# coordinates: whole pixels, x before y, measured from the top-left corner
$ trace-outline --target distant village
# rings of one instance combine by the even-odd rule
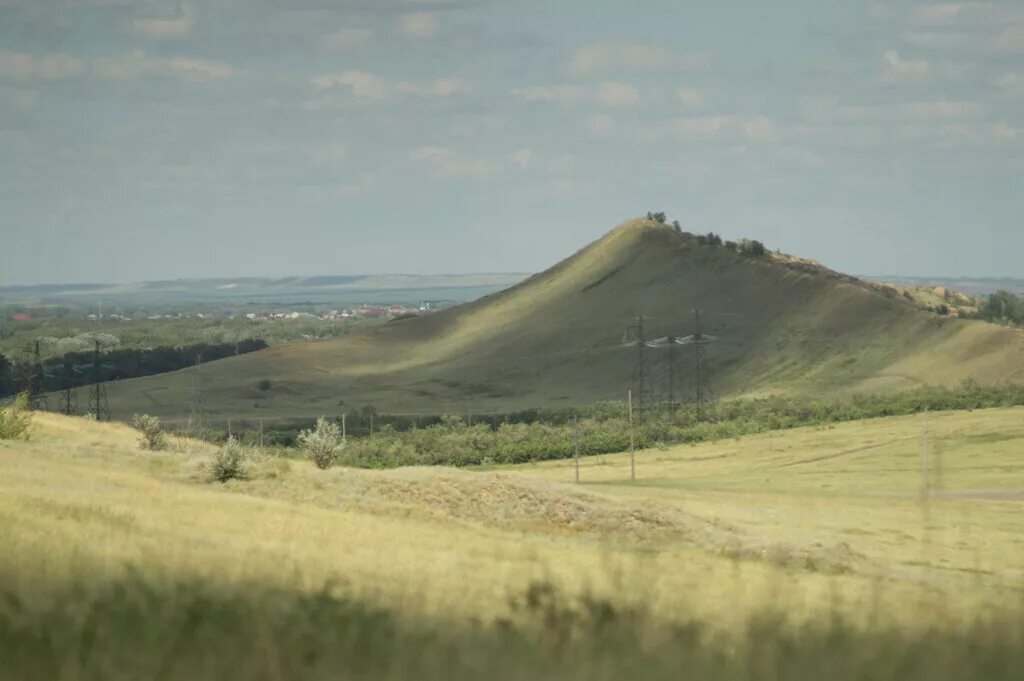
[[[232,312],[173,312],[162,314],[156,314],[90,313],[84,317],[90,321],[132,321],[136,319],[160,320],[165,319],[229,319],[244,318],[252,321],[269,320],[289,320],[314,319],[339,321],[343,320],[384,319],[428,313],[454,305],[453,301],[438,300],[440,301],[425,301],[414,305],[402,304],[365,304],[350,308],[341,308],[320,312],[314,312],[294,310],[262,311],[244,313]],[[10,321],[31,321],[33,317],[32,313],[20,312],[9,316]]]

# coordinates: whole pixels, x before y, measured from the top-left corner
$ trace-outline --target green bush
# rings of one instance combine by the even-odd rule
[[[301,431],[297,439],[299,444],[318,468],[325,470],[333,466],[338,457],[339,453],[344,447],[340,430],[337,424],[328,421],[323,417],[319,417],[314,429]]]
[[[351,438],[340,458],[346,465],[371,468],[425,465],[468,466],[490,464],[512,464],[573,457],[575,449],[575,430],[571,418],[579,416],[580,450],[582,456],[627,451],[631,440],[626,404],[605,402],[583,411],[534,412],[532,422],[467,424],[457,417],[443,417],[440,422],[423,428],[414,427],[400,432],[388,424],[371,437]],[[664,409],[648,409],[642,426],[639,412],[634,421],[634,444],[641,449],[656,443],[679,444],[713,441],[769,431],[879,417],[913,414],[926,408],[934,411],[1024,405],[1024,388],[1013,386],[984,388],[973,382],[966,382],[956,389],[927,388],[889,395],[866,395],[834,400],[783,398],[748,399],[725,401],[706,407],[704,420],[699,420],[694,405],[682,405],[669,425]]]
[[[32,419],[32,413],[29,407],[29,401],[28,394],[23,392],[18,395],[9,407],[0,407],[0,439],[21,440],[28,440]]]
[[[136,414],[132,416],[131,426],[140,432],[140,447],[145,450],[157,451],[165,449],[166,445],[166,437],[158,417],[152,416],[145,414]]]
[[[233,437],[229,437],[226,443],[217,450],[210,465],[210,471],[212,480],[223,483],[233,479],[244,479],[246,475],[246,468],[245,464],[246,456],[245,448]]]

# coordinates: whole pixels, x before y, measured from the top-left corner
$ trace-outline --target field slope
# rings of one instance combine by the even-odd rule
[[[637,480],[630,481],[628,454],[588,458],[576,486],[570,461],[486,471],[411,469],[392,471],[318,470],[306,461],[277,459],[249,463],[248,479],[223,484],[209,482],[210,445],[181,439],[167,452],[142,452],[125,426],[43,414],[29,442],[0,442],[0,676],[29,679],[526,678],[611,679],[638,672],[645,678],[677,678],[682,664],[694,679],[812,679],[833,668],[841,679],[1016,679],[1020,661],[1024,504],[1024,408],[941,414],[930,421],[929,494],[923,498],[920,453],[923,417],[891,418],[637,454]],[[580,598],[583,610],[561,609]]]
[[[396,321],[343,339],[278,347],[172,374],[114,384],[108,390],[115,419],[141,410],[180,422],[190,411],[194,386],[201,386],[210,419],[305,419],[368,405],[389,413],[492,412],[544,406],[584,405],[600,399],[621,399],[633,376],[634,354],[621,344],[625,328],[645,314],[648,337],[690,334],[694,307],[704,309],[705,332],[719,337],[709,352],[716,390],[721,394],[802,393],[896,389],[928,384],[952,384],[971,377],[983,383],[1024,378],[1024,333],[983,323],[941,318],[922,310],[892,291],[787,256],[747,257],[724,248],[698,245],[696,238],[650,221],[638,220],[624,224],[558,265],[502,292],[433,315]],[[652,351],[653,397],[661,393],[663,351]],[[681,351],[679,385],[688,385],[691,363]],[[257,388],[266,379],[270,389]]]

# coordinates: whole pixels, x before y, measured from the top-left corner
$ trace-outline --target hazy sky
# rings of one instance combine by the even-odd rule
[[[1024,2],[1015,1],[955,4],[832,0],[722,2],[554,0],[194,0],[0,0],[0,284],[315,273],[535,271],[550,265],[630,216],[663,209],[690,230],[753,238],[848,272],[1024,276]]]

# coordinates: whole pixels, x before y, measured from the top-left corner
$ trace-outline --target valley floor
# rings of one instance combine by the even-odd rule
[[[393,471],[317,470],[305,461],[270,459],[250,463],[248,480],[208,483],[209,445],[178,439],[168,452],[140,452],[135,433],[125,427],[39,413],[30,442],[0,441],[0,579],[19,600],[18,613],[44,611],[60,591],[140,576],[155,585],[191,580],[208,588],[237,589],[239,584],[311,595],[328,590],[415,621],[488,623],[516,615],[518,598],[540,584],[568,597],[594,599],[674,625],[697,622],[716,635],[735,635],[768,611],[792,627],[838,617],[854,626],[925,630],[939,622],[967,623],[1024,605],[1024,409],[1013,408],[883,419],[776,433],[716,443],[646,450],[635,454],[636,479],[631,481],[629,453],[586,458],[580,462],[578,486],[574,461],[561,461],[488,470],[402,469]],[[0,599],[0,651],[14,611]],[[105,678],[86,665],[60,678]]]

